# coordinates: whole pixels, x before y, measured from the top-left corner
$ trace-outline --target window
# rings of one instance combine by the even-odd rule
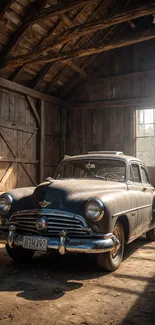
[[[134,182],[139,183],[141,183],[140,173],[139,169],[139,165],[135,164],[132,164],[133,177],[134,181]]]
[[[145,168],[141,166],[142,182],[146,184],[147,184],[151,183],[149,181],[148,175],[145,169],[143,169]]]
[[[140,159],[148,166],[155,166],[155,109],[146,109],[142,110],[137,110],[136,115],[136,156]]]

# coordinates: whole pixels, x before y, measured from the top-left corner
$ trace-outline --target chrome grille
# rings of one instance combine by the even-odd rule
[[[85,235],[89,235],[90,230],[88,227],[86,220],[82,217],[78,215],[74,215],[70,213],[67,212],[48,209],[43,209],[39,210],[26,210],[15,213],[12,215],[9,222],[16,225],[18,231],[22,234],[42,234],[45,236],[57,236],[63,230],[64,230],[68,231],[70,236]],[[37,219],[42,216],[47,217],[48,221],[48,230],[45,232],[39,232],[36,227],[36,223]]]

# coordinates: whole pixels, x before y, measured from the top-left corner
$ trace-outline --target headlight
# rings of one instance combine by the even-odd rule
[[[0,199],[0,212],[5,213],[9,211],[11,207],[12,202],[12,198],[9,194],[5,194],[1,196]]]
[[[96,199],[92,199],[87,202],[85,207],[85,211],[87,218],[91,220],[92,221],[98,221],[103,217],[104,213],[104,208],[103,204],[100,200]]]

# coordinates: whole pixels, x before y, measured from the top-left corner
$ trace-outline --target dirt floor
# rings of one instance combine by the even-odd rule
[[[16,265],[7,255],[3,246],[0,246],[0,325],[5,325],[10,324],[15,325],[48,325],[59,324],[95,325],[136,324],[140,325],[149,324],[155,324],[155,243],[148,243],[144,237],[127,246],[124,260],[120,268],[115,273],[103,273],[96,266],[94,257],[89,255],[73,256],[53,256],[50,254],[43,255],[37,254],[34,258],[32,263],[27,265]]]

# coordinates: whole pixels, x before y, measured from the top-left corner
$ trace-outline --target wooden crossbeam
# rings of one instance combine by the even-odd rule
[[[50,17],[56,15],[60,15],[66,13],[66,12],[74,10],[81,7],[84,7],[91,4],[95,2],[97,0],[82,0],[76,1],[71,0],[67,5],[60,4],[56,5],[40,10],[40,12],[33,15],[33,17],[28,18],[29,25],[30,24],[34,24],[34,23],[42,20],[48,17]]]
[[[87,109],[91,110],[91,109],[95,110],[107,108],[118,108],[118,109],[123,107],[124,109],[132,106],[133,107],[141,109],[142,107],[151,108],[149,107],[154,107],[155,99],[155,97],[139,97],[135,98],[123,99],[110,100],[106,100],[87,102],[82,102],[70,103],[66,106],[66,110],[75,110],[79,109],[80,110]]]
[[[26,165],[25,163],[21,163],[21,165],[23,169],[33,184],[36,186],[37,184],[35,180],[33,178],[29,173],[27,170]]]
[[[2,189],[6,183],[11,174],[15,168],[16,167],[16,163],[12,163],[2,178],[0,182],[0,189]]]
[[[77,72],[84,78],[88,78],[89,77],[88,73],[87,73],[81,68],[77,65],[71,61],[68,61],[67,63],[71,68]]]
[[[59,15],[74,9],[81,7],[83,7],[92,3],[96,1],[95,0],[91,0],[71,1],[68,5],[64,5],[60,4],[49,7],[42,9],[46,4],[48,0],[40,0],[35,3],[37,7],[32,9],[32,13],[27,15],[29,17],[24,20],[24,21],[22,25],[11,38],[9,42],[4,48],[1,53],[0,58],[0,68],[3,68],[7,59],[10,54],[15,48],[19,42],[21,38],[22,38],[29,27],[38,21],[45,19],[47,17],[55,15]]]
[[[0,87],[3,87],[4,89],[8,89],[11,91],[25,95],[28,95],[32,97],[32,98],[39,99],[43,99],[48,102],[54,103],[56,105],[63,105],[63,101],[62,100],[50,95],[45,94],[35,90],[33,90],[29,88],[19,84],[18,83],[7,80],[1,77],[0,78]]]
[[[0,134],[3,140],[10,151],[14,158],[18,157],[17,156],[12,149],[12,147],[9,142],[6,138],[4,133],[2,129],[0,127]]]
[[[31,84],[32,88],[36,89],[40,83],[44,78],[51,68],[52,68],[53,64],[54,63],[49,63],[45,65],[33,80]],[[62,14],[61,17],[62,20],[65,25],[70,28],[75,26],[74,22],[65,14]],[[78,15],[80,14],[78,12],[77,16],[76,15],[75,20]],[[66,31],[62,34],[65,35],[66,35]],[[60,51],[62,51],[64,47],[62,47]],[[80,69],[78,72],[81,74],[81,73]],[[80,12],[81,13],[83,9]],[[60,22],[59,25],[61,22],[60,20]],[[47,89],[49,88],[48,86]],[[44,42],[43,43],[44,45]],[[50,85],[51,87],[51,84]]]
[[[47,1],[48,0],[39,0],[34,4],[36,5],[32,4],[32,7],[28,10],[26,18],[23,19],[23,24],[21,25],[10,39],[9,41],[1,52],[0,57],[0,68],[4,68],[3,67],[5,64],[5,62],[13,50],[15,50],[16,47],[23,36],[24,36],[30,25],[29,20],[28,22],[27,16],[28,16],[30,20],[32,16],[39,11],[46,5]]]
[[[31,110],[34,116],[39,127],[40,127],[40,122],[41,124],[40,120],[39,113],[38,115],[37,109],[31,97],[30,96],[26,96],[28,102],[31,108]]]
[[[135,19],[141,17],[151,14],[155,13],[155,1],[153,4],[144,6],[140,6],[131,10],[126,11],[109,18],[103,20],[103,19],[80,25],[69,28],[65,34],[65,35],[60,36],[56,36],[52,41],[47,44],[45,44],[42,46],[34,49],[31,53],[9,59],[8,62],[9,66],[12,62],[12,66],[19,66],[27,62],[30,62],[38,58],[42,55],[42,57],[43,61],[47,53],[57,46],[63,45],[67,42],[73,41],[76,38],[86,35],[91,32],[95,32],[95,31],[107,28],[111,26],[130,21],[131,19]]]
[[[151,29],[146,31],[145,31],[126,36],[120,39],[115,40],[107,42],[106,42],[102,45],[95,45],[91,47],[64,52],[62,52],[58,54],[51,54],[43,57],[35,61],[40,62],[42,62],[43,59],[45,63],[46,62],[54,62],[71,60],[71,59],[83,57],[105,52],[115,49],[128,46],[131,45],[153,39],[155,38],[155,29]]]

